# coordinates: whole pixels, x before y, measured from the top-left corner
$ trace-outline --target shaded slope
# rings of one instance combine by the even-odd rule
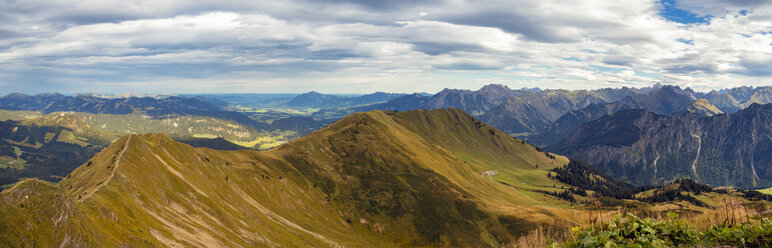
[[[109,140],[95,139],[78,139],[73,130],[63,127],[36,126],[14,121],[0,121],[0,185],[15,183],[22,178],[37,178],[49,181],[56,182],[69,173],[79,165],[95,155],[104,145],[109,144]]]
[[[640,110],[623,111],[585,124],[565,140],[550,149],[591,163],[606,173],[639,185],[665,182],[680,177],[687,177],[714,186],[734,186],[744,188],[772,187],[772,171],[769,166],[772,161],[772,131],[767,127],[772,126],[772,105],[763,105],[755,104],[745,109],[730,115],[724,114],[708,117],[691,113],[672,116],[663,116]]]
[[[241,146],[235,144],[221,137],[216,138],[190,138],[174,139],[177,141],[190,145],[194,147],[203,147],[212,149],[217,150],[239,150],[248,149],[248,148]]]

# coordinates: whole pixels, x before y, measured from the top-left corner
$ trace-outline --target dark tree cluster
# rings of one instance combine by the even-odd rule
[[[707,192],[715,192],[723,194],[732,193],[725,189],[714,189],[707,185],[701,184],[691,179],[685,178],[676,180],[666,186],[641,186],[635,187],[627,183],[615,180],[585,162],[571,159],[568,165],[554,169],[548,173],[548,177],[573,186],[561,193],[570,193],[582,196],[587,196],[586,190],[591,190],[603,196],[618,199],[636,199],[635,195],[643,191],[654,190],[653,195],[637,199],[645,202],[654,203],[684,200],[699,206],[706,205],[692,195],[697,195]],[[772,196],[766,195],[757,191],[750,190],[746,191],[740,190],[744,198],[751,200],[772,200]],[[558,197],[558,192],[550,194]]]
[[[680,200],[686,201],[691,203],[697,206],[705,206],[705,204],[692,196],[688,194],[684,194],[684,192],[677,189],[666,189],[662,188],[655,191],[653,196],[646,197],[638,200],[640,200],[651,203],[655,203],[668,202]]]
[[[765,194],[755,190],[738,190],[738,192],[740,192],[742,197],[752,201],[758,201],[763,200],[768,201],[772,201],[772,195]],[[715,189],[712,191],[722,194],[729,194],[734,193],[729,190],[725,188],[720,188],[722,189]]]
[[[681,191],[690,192],[695,194],[699,194],[705,192],[711,192],[714,190],[710,186],[704,185],[697,182],[691,179],[687,178],[681,178],[683,179],[678,179],[673,182],[673,184],[677,184],[678,186],[678,190]]]
[[[585,190],[578,188],[572,187],[568,190],[572,193],[581,196],[586,197],[588,195],[586,191],[587,190]]]
[[[577,187],[577,191],[592,190],[604,196],[612,197],[618,199],[632,199],[636,193],[643,189],[640,187],[634,187],[626,183],[617,181],[607,176],[590,165],[581,161],[571,159],[568,165],[551,170],[555,173],[554,178],[561,182]]]
[[[745,191],[740,191],[744,194],[742,196],[747,199],[753,201],[765,200],[766,201],[772,201],[772,195],[765,194],[758,191],[752,190],[743,190]]]
[[[576,202],[576,200],[571,191],[569,190],[564,190],[560,192],[556,191],[557,192],[542,191],[537,191],[544,194],[553,196],[566,200],[570,202]]]

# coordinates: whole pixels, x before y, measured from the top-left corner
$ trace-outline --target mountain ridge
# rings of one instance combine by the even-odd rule
[[[567,158],[546,153],[487,125],[459,110],[440,109],[407,112],[377,111],[355,114],[289,143],[268,151],[219,151],[180,144],[161,134],[127,135],[110,145],[55,186],[42,186],[25,181],[13,189],[4,191],[3,196],[17,195],[29,188],[50,192],[30,197],[43,202],[60,199],[40,206],[59,206],[63,203],[74,205],[69,210],[59,207],[47,208],[41,213],[68,216],[67,228],[56,229],[48,236],[32,237],[29,242],[37,243],[52,242],[59,243],[142,246],[237,246],[273,245],[352,246],[498,246],[508,243],[539,223],[562,226],[576,218],[575,210],[558,208],[564,201],[544,195],[537,190],[553,190],[554,181],[547,177],[548,170],[566,164]],[[41,218],[18,207],[26,198],[15,198],[0,206],[3,211]],[[15,219],[0,219],[0,226],[15,226]],[[52,219],[38,228],[61,224]],[[497,170],[497,175],[485,177],[479,173]],[[0,235],[9,235],[10,228],[0,230]],[[67,196],[49,198],[63,193]]]

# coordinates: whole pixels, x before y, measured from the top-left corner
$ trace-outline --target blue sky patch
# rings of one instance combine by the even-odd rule
[[[711,16],[701,16],[682,9],[677,8],[676,0],[660,0],[661,5],[663,7],[659,15],[670,21],[676,22],[684,24],[695,24],[693,23],[704,24],[709,23]]]
[[[680,38],[678,39],[677,40],[677,41],[682,43],[690,45],[694,45],[694,42],[695,41],[686,39]]]

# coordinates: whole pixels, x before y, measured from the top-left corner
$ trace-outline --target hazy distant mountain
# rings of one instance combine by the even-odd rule
[[[537,92],[530,92],[513,98],[480,116],[480,119],[508,133],[535,133],[540,131],[547,127],[561,116],[569,111],[586,107],[588,105],[608,102],[618,100],[624,97],[636,94],[635,90],[628,88],[622,88],[618,89],[602,89],[589,91],[585,90],[570,91],[562,90],[548,90]]]
[[[700,97],[706,98],[711,103],[717,107],[722,111],[726,113],[733,113],[749,106],[754,103],[763,104],[772,103],[772,87],[756,87],[756,88],[744,86],[742,87],[734,88],[717,91],[712,91]]]
[[[87,95],[65,96],[57,93],[41,94],[32,96],[15,93],[0,97],[0,108],[6,109],[29,110],[35,110],[47,113],[65,111],[70,111],[105,114],[144,114],[152,116],[158,116],[178,114],[189,114],[189,112],[214,111],[221,110],[209,103],[195,98],[188,98],[172,96],[163,98],[157,98],[147,97],[139,98],[135,97],[125,98],[103,98]]]
[[[295,97],[291,100],[284,104],[287,106],[294,107],[313,107],[317,108],[334,106],[339,104],[342,100],[340,97],[332,95],[327,95],[319,93],[315,91],[312,91],[307,93],[302,94]]]
[[[623,110],[634,109],[642,109],[663,115],[668,115],[681,112],[694,103],[695,99],[689,91],[685,91],[676,86],[659,86],[654,90],[644,94],[637,94],[628,96],[619,101],[608,103],[592,104],[582,109],[569,111],[534,137],[529,137],[528,141],[541,145],[550,145],[564,138],[573,132],[576,128],[585,123]]]
[[[354,106],[371,104],[383,102],[396,98],[401,97],[408,94],[396,93],[376,92],[374,93],[365,95],[357,97],[354,97],[350,99]]]
[[[474,116],[479,116],[491,109],[500,105],[510,99],[529,93],[525,91],[518,91],[512,90],[505,86],[501,85],[492,84],[487,85],[476,91],[452,89],[445,89],[432,96],[422,107],[427,109],[450,108],[456,108],[461,109]]]
[[[0,109],[23,110],[33,110],[47,113],[68,111],[101,114],[112,114],[121,115],[130,114],[145,115],[155,118],[162,118],[187,115],[207,116],[231,120],[258,129],[264,129],[265,125],[250,119],[242,113],[226,111],[211,103],[197,98],[181,97],[172,96],[158,99],[149,97],[137,98],[100,98],[88,95],[66,96],[59,94],[41,94],[32,96],[16,93],[0,97]]]
[[[339,96],[323,94],[313,91],[296,96],[283,105],[290,107],[313,108],[340,108],[373,104],[383,102],[406,95],[405,94],[378,92],[370,94],[354,97],[341,97]]]
[[[762,105],[754,104],[749,107],[730,115],[722,114],[710,117],[692,113],[669,116],[663,116],[643,110],[625,110],[584,124],[566,139],[547,149],[572,157],[589,162],[610,175],[637,184],[661,183],[680,177],[688,177],[715,186],[729,185],[745,188],[772,187],[772,128],[772,104]]]
[[[422,95],[418,93],[414,93],[406,96],[398,97],[383,103],[376,104],[365,106],[358,107],[352,108],[358,112],[365,112],[373,110],[381,110],[404,111],[418,109],[426,109],[425,105],[431,97],[429,96]]]
[[[32,96],[24,94],[18,93],[13,93],[5,96],[0,97],[0,108],[8,110],[39,110],[41,111],[48,107],[53,107],[52,105],[56,102],[63,101],[69,97],[62,95],[58,93],[45,93],[39,94]]]
[[[125,93],[108,94],[86,93],[77,93],[72,95],[75,97],[81,96],[92,97],[110,99],[134,98],[143,98],[148,97],[152,98],[161,99],[171,97],[178,97],[179,95],[172,93],[149,94],[145,94],[130,92]]]

